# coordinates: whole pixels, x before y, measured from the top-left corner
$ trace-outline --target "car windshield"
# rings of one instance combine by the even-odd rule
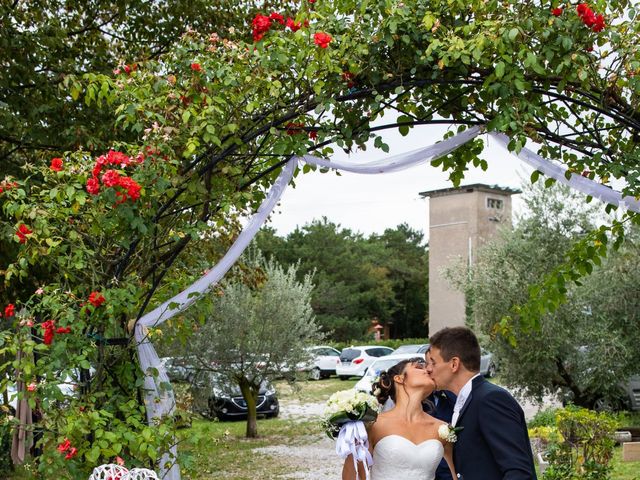
[[[420,349],[421,345],[402,345],[398,348],[394,351],[394,355],[396,353],[417,353]]]
[[[344,349],[340,355],[340,359],[342,362],[346,362],[351,361],[356,358],[360,356],[361,352],[359,349],[358,349],[346,348],[348,349]]]
[[[378,360],[371,364],[366,373],[366,376],[372,377],[377,376],[380,372],[385,371],[401,361],[403,359],[399,359],[384,359]]]

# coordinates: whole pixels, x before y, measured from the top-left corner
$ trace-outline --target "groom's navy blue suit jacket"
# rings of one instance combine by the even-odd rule
[[[456,427],[465,427],[458,434],[458,439],[454,446],[454,461],[457,473],[461,475],[463,480],[535,480],[536,476],[532,452],[530,444],[523,410],[512,396],[506,390],[491,383],[480,376],[473,380],[471,393],[460,412]]]

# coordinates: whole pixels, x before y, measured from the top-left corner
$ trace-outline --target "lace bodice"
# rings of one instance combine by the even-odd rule
[[[399,435],[392,434],[384,437],[376,443],[373,453],[374,463],[371,470],[371,480],[434,480],[435,472],[444,454],[444,447],[438,439],[429,439],[415,445],[411,440]]]

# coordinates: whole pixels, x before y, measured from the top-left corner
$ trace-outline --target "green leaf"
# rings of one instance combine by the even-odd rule
[[[502,78],[504,74],[505,68],[505,63],[501,61],[497,63],[495,69],[495,74],[497,78]]]
[[[537,170],[534,170],[531,175],[530,180],[532,184],[537,182],[541,174],[541,172]]]
[[[86,459],[92,464],[96,463],[100,455],[100,448],[97,446],[95,446],[85,454]]]
[[[519,30],[515,27],[511,29],[508,34],[508,38],[512,41],[514,41],[517,37],[519,33]]]

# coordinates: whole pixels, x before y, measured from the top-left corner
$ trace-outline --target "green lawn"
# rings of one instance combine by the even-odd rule
[[[234,480],[253,480],[257,478],[273,479],[290,472],[288,465],[279,463],[276,459],[252,452],[257,448],[276,445],[288,445],[313,435],[322,435],[319,424],[313,421],[307,422],[276,419],[258,419],[259,439],[244,439],[246,423],[242,421],[235,422],[195,421],[191,428],[182,432],[182,442],[178,449],[185,457],[182,463],[183,478],[197,480],[217,479]]]

